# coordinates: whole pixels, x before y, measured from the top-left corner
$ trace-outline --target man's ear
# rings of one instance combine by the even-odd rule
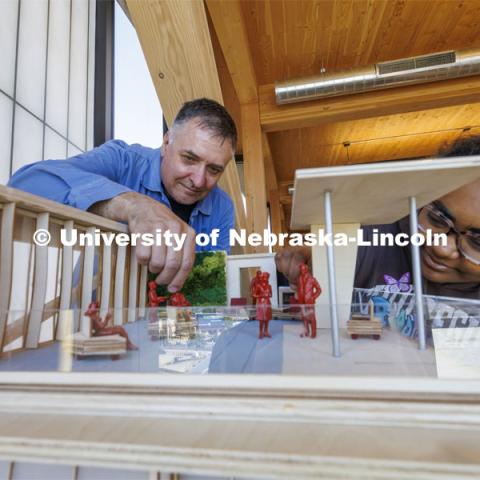
[[[169,133],[171,132],[167,131],[164,135],[163,140],[163,146],[166,146],[171,140]]]

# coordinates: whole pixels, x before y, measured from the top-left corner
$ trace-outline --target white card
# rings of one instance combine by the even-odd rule
[[[437,373],[439,378],[461,379],[480,379],[480,327],[469,327],[467,328],[438,328],[432,330],[437,368]]]

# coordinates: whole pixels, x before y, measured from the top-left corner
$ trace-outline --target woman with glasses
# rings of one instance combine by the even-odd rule
[[[422,208],[418,215],[419,229],[425,231],[429,229],[434,233],[444,233],[447,237],[446,245],[434,246],[422,246],[421,251],[421,260],[423,279],[423,290],[425,294],[454,297],[480,299],[480,178]],[[354,284],[355,288],[371,288],[381,285],[394,291],[411,292],[412,272],[410,246],[372,246],[359,248],[358,252]],[[311,250],[307,248],[286,248],[276,255],[277,269],[286,276],[291,284],[296,284],[300,264],[311,260]],[[443,155],[448,157],[480,154],[480,136],[457,141],[449,151]],[[409,233],[409,219],[407,217],[392,224],[363,226],[364,240],[371,240],[373,230],[377,229],[379,233]]]

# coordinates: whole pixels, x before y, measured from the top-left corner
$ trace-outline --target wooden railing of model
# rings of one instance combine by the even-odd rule
[[[96,290],[102,313],[112,309],[114,313],[114,323],[118,325],[135,320],[145,307],[146,291],[138,285],[147,285],[147,267],[140,267],[136,261],[134,247],[128,246],[87,245],[83,247],[61,245],[60,232],[63,228],[68,238],[74,228],[79,232],[128,233],[126,225],[18,190],[0,185],[0,209],[1,213],[0,236],[0,344],[1,349],[22,337],[21,346],[15,349],[38,348],[42,322],[54,316],[53,341],[62,338],[62,323],[65,312],[76,306],[78,314],[74,319],[74,330],[84,329],[88,318],[82,319],[82,314],[92,300],[93,290]],[[26,308],[21,316],[11,321],[10,314],[14,309],[12,303],[12,281],[15,262],[14,255],[15,242],[30,245],[30,255],[25,274],[30,276],[26,297]],[[49,247],[58,248],[58,261],[54,280],[56,284],[56,294],[54,299],[46,302],[47,281],[52,281],[53,272],[48,271]],[[51,233],[51,243],[47,246],[34,245],[33,234],[39,229],[44,229]],[[74,252],[80,252],[79,266],[81,274],[78,283],[73,286]],[[95,270],[95,255],[98,259],[98,268]]]

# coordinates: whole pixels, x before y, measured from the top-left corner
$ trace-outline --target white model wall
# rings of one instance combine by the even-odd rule
[[[95,38],[95,0],[0,0],[0,183],[5,184],[13,172],[23,165],[40,160],[65,158],[93,147],[94,42]]]

